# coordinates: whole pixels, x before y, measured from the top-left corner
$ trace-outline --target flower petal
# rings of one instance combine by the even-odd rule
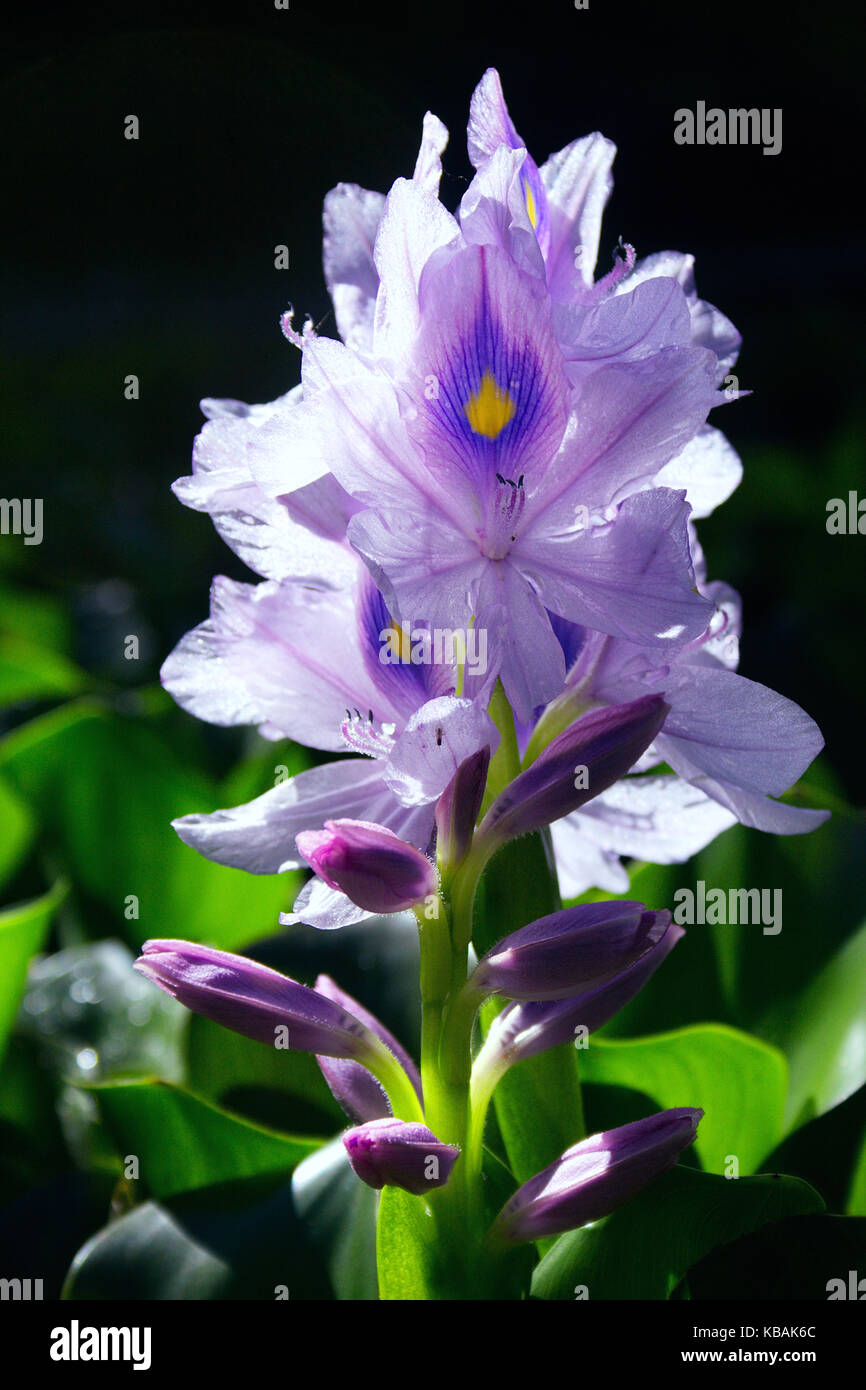
[[[670,650],[702,635],[712,616],[713,604],[695,592],[687,526],[688,508],[683,493],[654,488],[626,499],[611,525],[574,533],[571,537],[534,535],[525,547],[522,543],[518,561],[535,575],[545,607],[571,620],[645,646],[669,645]]]
[[[375,722],[402,722],[402,715],[389,700],[382,683],[374,683],[359,642],[356,621],[356,596],[351,588],[329,592],[298,584],[267,583],[251,586],[218,577],[212,586],[211,617],[184,637],[163,665],[161,674],[164,685],[180,705],[198,717],[217,724],[258,724],[269,738],[289,737],[321,749],[343,752],[346,746],[341,730],[349,707],[373,711]]]
[[[539,171],[547,195],[550,223],[550,246],[548,254],[548,284],[552,295],[557,299],[570,300],[578,287],[592,285],[597,256],[603,212],[613,186],[611,170],[617,146],[596,132],[571,143],[550,157]]]
[[[722,432],[705,424],[679,454],[661,468],[654,480],[656,486],[678,489],[684,488],[691,508],[693,520],[708,516],[731,495],[741,481],[743,468],[739,457]]]
[[[470,700],[441,697],[428,702],[411,717],[404,731],[397,739],[384,771],[384,781],[400,802],[407,806],[423,805],[438,799],[449,785],[461,763],[468,757],[486,746],[495,749],[499,741],[498,731],[485,712]]]
[[[172,822],[180,838],[208,859],[255,873],[275,873],[303,865],[295,850],[295,836],[302,830],[320,828],[327,819],[349,816],[384,824],[420,849],[427,849],[434,825],[434,807],[402,808],[382,781],[381,764],[365,758],[344,760],[309,769],[281,783],[252,801],[231,809],[188,815]]]
[[[373,247],[386,202],[385,195],[364,189],[354,184],[340,183],[325,196],[323,216],[324,231],[323,256],[326,283],[333,303],[340,336],[348,346],[366,350],[372,345],[373,321],[379,279],[373,257]]]
[[[418,288],[423,269],[434,253],[461,240],[458,224],[433,193],[414,180],[398,179],[388,196],[377,238],[374,256],[380,280],[374,323],[374,349],[377,356],[399,360],[415,336],[419,323]]]
[[[594,886],[618,893],[628,888],[628,877],[620,867],[618,873],[611,862],[623,855],[657,864],[683,863],[736,821],[734,815],[692,785],[673,775],[626,777],[610,789],[552,827],[553,844],[564,897],[578,896]],[[593,877],[600,862],[605,883]]]

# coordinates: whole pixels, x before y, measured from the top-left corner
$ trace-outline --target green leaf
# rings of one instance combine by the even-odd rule
[[[133,1209],[96,1234],[76,1255],[64,1284],[62,1298],[74,1300],[220,1300],[329,1299],[333,1295],[324,1269],[305,1237],[304,1226],[297,1217],[291,1186],[248,1179],[171,1199],[163,1203],[148,1202]]]
[[[695,1147],[705,1170],[723,1174],[728,1156],[736,1156],[741,1174],[753,1173],[782,1137],[788,1067],[783,1053],[758,1039],[723,1025],[701,1025],[644,1038],[623,1040],[594,1037],[580,1054],[582,1075],[589,1082],[622,1085],[647,1094],[662,1109],[678,1106],[696,1106],[706,1111],[699,1125]]]
[[[473,1262],[470,1238],[462,1221],[458,1219],[452,1253],[455,1261],[449,1270],[443,1233],[435,1212],[435,1203],[447,1200],[448,1192],[431,1193],[429,1202],[395,1187],[384,1187],[380,1197],[377,1242],[380,1300],[433,1301],[461,1299],[518,1299],[529,1285],[533,1254],[525,1248],[489,1257],[479,1248]],[[484,1229],[516,1189],[515,1179],[495,1155],[485,1149],[483,1168],[484,1196]]]
[[[27,805],[4,780],[0,778],[0,887],[4,884],[16,870],[32,842],[36,823]]]
[[[384,1187],[380,1196],[377,1230],[377,1262],[379,1274],[379,1298],[386,1301],[440,1300],[449,1297],[440,1266],[436,1226],[432,1215],[424,1199],[394,1187]]]
[[[71,653],[73,642],[73,625],[67,606],[45,593],[32,593],[0,583],[0,633],[5,641],[9,639],[25,641],[36,646],[66,655]]]
[[[314,1057],[310,1054],[276,1049],[226,1029],[200,1016],[190,1015],[187,1054],[189,1086],[198,1094],[226,1108],[278,1129],[331,1135],[345,1124],[345,1115],[327,1087]]]
[[[789,1215],[819,1211],[824,1207],[821,1198],[805,1181],[775,1174],[732,1180],[679,1165],[609,1216],[582,1229],[562,1235],[536,1268],[532,1286],[533,1297],[551,1300],[574,1300],[584,1288],[589,1299],[667,1299],[690,1267],[716,1247]]]
[[[176,1086],[160,1081],[111,1082],[86,1088],[96,1100],[105,1123],[122,1157],[133,1155],[138,1158],[140,1178],[148,1192],[158,1199],[236,1179],[291,1172],[299,1162],[320,1147],[320,1140],[286,1136],[249,1123]]]
[[[866,1132],[862,1137],[861,1146],[852,1177],[846,1209],[851,1216],[866,1216]]]
[[[191,811],[208,812],[218,807],[217,791],[201,773],[179,761],[147,720],[120,717],[92,701],[80,701],[45,715],[14,731],[0,746],[0,764],[18,792],[39,816],[55,854],[59,855],[72,880],[107,909],[126,938],[137,947],[147,936],[182,937],[233,950],[279,929],[279,912],[289,904],[300,875],[258,876],[209,862],[180,841],[171,826],[172,819]]]
[[[1,1058],[25,987],[28,966],[31,959],[42,947],[54,914],[66,895],[67,889],[65,883],[58,883],[48,893],[37,899],[0,911],[0,1054]]]
[[[79,694],[89,683],[86,675],[64,656],[24,640],[6,637],[0,657],[0,708],[28,700],[52,698],[66,698]]]
[[[866,993],[863,983],[866,972],[866,927],[864,923],[801,993],[772,1011],[772,1029],[778,1043],[788,1055],[791,1075],[787,1109],[787,1125],[795,1127],[843,1102],[866,1082]]]
[[[376,1301],[378,1297],[376,1250],[376,1231],[379,1194],[360,1180],[351,1168],[341,1137],[337,1137],[299,1165],[292,1178],[292,1190],[296,1211],[303,1226],[305,1237],[327,1272],[335,1299],[342,1301]]]

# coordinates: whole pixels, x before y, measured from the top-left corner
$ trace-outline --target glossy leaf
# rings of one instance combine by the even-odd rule
[[[785,1216],[822,1210],[823,1202],[814,1189],[797,1178],[776,1175],[731,1179],[678,1166],[610,1216],[585,1228],[562,1235],[534,1271],[532,1296],[549,1300],[598,1299],[667,1299],[691,1266],[718,1246]]]
[[[296,1212],[291,1187],[286,1183],[263,1185],[261,1180],[246,1180],[190,1194],[160,1203],[149,1201],[121,1216],[91,1238],[76,1255],[65,1281],[62,1298],[73,1300],[224,1300],[327,1299],[333,1296],[325,1271],[307,1240]]]
[[[28,965],[32,957],[42,948],[55,912],[66,895],[66,884],[58,883],[42,897],[0,911],[0,1058],[13,1024],[25,985]]]
[[[299,875],[255,876],[208,862],[177,839],[170,820],[188,812],[213,810],[219,804],[216,791],[201,774],[178,760],[145,719],[122,718],[92,701],[80,701],[39,718],[11,733],[0,746],[0,766],[20,795],[40,817],[48,837],[74,882],[112,913],[118,928],[134,946],[153,934],[201,940],[232,950],[279,928],[279,911],[287,907],[300,881]]]
[[[297,1164],[320,1146],[319,1140],[286,1136],[249,1123],[176,1086],[158,1081],[111,1082],[89,1088],[121,1157],[137,1156],[140,1180],[147,1192],[158,1199],[231,1180],[281,1173],[289,1174]]]
[[[788,1054],[791,1074],[787,1111],[788,1125],[795,1126],[841,1103],[866,1082],[866,930],[865,923],[845,944],[799,995],[773,1010],[770,1027],[779,1044]]]
[[[344,1146],[339,1136],[300,1163],[292,1178],[292,1191],[296,1211],[303,1226],[306,1240],[327,1272],[334,1298],[343,1301],[374,1301],[378,1299],[376,1252],[376,1231],[379,1194],[360,1181],[350,1166]]]
[[[0,778],[0,888],[15,871],[32,841],[35,829],[34,818],[27,805],[4,780]]]
[[[645,1093],[662,1109],[692,1105],[705,1110],[694,1146],[705,1170],[722,1174],[731,1155],[737,1158],[741,1175],[753,1173],[781,1139],[787,1086],[787,1065],[783,1053],[758,1039],[721,1025],[703,1025],[645,1038],[625,1039],[590,1038],[588,1048],[580,1053],[583,1077],[590,1082],[617,1084]]]
[[[65,698],[79,694],[89,683],[86,675],[63,655],[27,641],[7,637],[0,658],[0,707],[36,699]]]

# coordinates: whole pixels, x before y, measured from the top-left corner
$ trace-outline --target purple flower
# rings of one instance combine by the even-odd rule
[[[461,1151],[454,1146],[442,1143],[425,1125],[386,1118],[371,1121],[350,1130],[343,1135],[343,1142],[354,1171],[370,1187],[380,1189],[386,1185],[398,1186],[413,1194],[423,1195],[432,1189],[446,1184]]]
[[[430,649],[431,660],[388,660],[390,638],[397,632],[381,596],[359,562],[341,545],[333,546],[339,563],[300,580],[249,586],[224,579],[215,580],[210,619],[185,636],[161,669],[163,684],[188,711],[218,724],[254,723],[267,738],[289,737],[326,750],[349,750],[362,756],[313,768],[284,781],[243,807],[182,817],[173,824],[182,839],[210,859],[260,874],[300,867],[294,840],[299,831],[321,828],[327,819],[350,818],[383,825],[417,848],[427,849],[434,831],[434,805],[465,758],[478,749],[498,744],[498,732],[483,710],[493,678],[488,671],[463,665],[462,696],[455,695],[461,676],[453,648]],[[336,927],[367,915],[343,896],[314,879],[295,903],[296,918],[320,927]],[[415,656],[425,657],[423,637],[427,627],[419,623]]]
[[[317,1054],[318,1064],[331,1093],[353,1121],[360,1122],[389,1117],[392,1113],[392,1107],[385,1090],[367,1068],[353,1060]],[[420,1102],[422,1098],[421,1080],[414,1062],[406,1051],[377,1018],[337,985],[331,978],[323,974],[316,979],[315,988],[317,993],[329,999],[357,1019],[380,1039],[400,1063],[412,1083]]]
[[[672,349],[635,364],[605,367],[570,393],[543,289],[493,247],[465,246],[430,263],[398,362],[359,358],[337,343],[316,338],[305,346],[303,361],[304,403],[283,422],[279,451],[252,456],[251,465],[263,488],[278,497],[293,492],[280,458],[301,453],[311,460],[311,479],[330,472],[362,508],[348,522],[348,537],[365,561],[395,615],[424,614],[434,627],[484,630],[508,696],[522,717],[560,690],[565,671],[546,609],[638,642],[683,643],[706,629],[712,608],[694,592],[684,495],[665,488],[631,497],[692,439],[715,400],[712,354],[696,349]],[[414,214],[397,200],[393,217],[406,216],[399,244],[411,239]],[[376,253],[384,258],[391,242],[383,222]],[[393,276],[406,273],[395,261]]]
[[[716,583],[705,586],[720,618],[707,635],[674,657],[558,622],[557,630],[569,668],[567,691],[560,703],[564,712],[575,702],[611,707],[651,689],[662,692],[670,710],[652,744],[633,771],[641,775],[628,777],[553,827],[553,838],[563,895],[575,897],[593,885],[615,893],[628,890],[628,876],[618,863],[620,854],[661,864],[686,860],[735,821],[775,834],[808,833],[826,820],[828,812],[799,808],[774,800],[796,781],[821,749],[824,741],[815,722],[792,701],[738,674],[739,597],[728,586]],[[675,773],[644,775],[660,762],[666,763]]]
[[[490,749],[488,745],[463,761],[448,787],[438,801],[435,814],[437,830],[437,848],[440,858],[453,867],[465,858],[471,844],[478,815],[482,804],[490,759]]]
[[[312,989],[250,959],[194,943],[172,940],[149,940],[134,967],[193,1012],[251,1038],[277,1048],[314,1053],[319,1058],[339,1059],[343,1064],[368,1068],[381,1084],[395,1110],[408,1116],[421,1116],[420,1083],[416,1069],[380,1023],[363,1009],[361,1018],[343,1005],[353,1002],[329,981],[325,993]],[[358,1086],[355,1074],[342,1073],[343,1083],[356,1096],[371,1097],[371,1086]]]
[[[437,891],[437,878],[434,866],[425,856],[385,827],[358,820],[340,819],[326,821],[323,830],[301,832],[296,838],[298,850],[314,871],[330,888],[343,893],[358,906],[371,913],[394,913],[410,908]]]
[[[492,804],[479,829],[479,837],[495,844],[537,830],[566,815],[610,787],[637,762],[664,722],[668,707],[660,696],[650,695],[619,706],[591,712],[577,720],[546,747],[528,769],[518,775]]]
[[[495,1079],[515,1062],[538,1054],[548,1049],[574,1040],[577,1028],[583,1028],[589,1034],[602,1026],[636,996],[684,934],[682,928],[670,922],[669,914],[663,914],[668,920],[667,926],[647,939],[646,948],[631,963],[608,979],[589,987],[572,997],[540,1002],[516,1002],[508,1005],[492,1022],[475,1064],[479,1072],[489,1072]]]
[[[579,1227],[606,1215],[629,1200],[677,1162],[680,1153],[693,1141],[703,1110],[682,1107],[671,1109],[613,1130],[594,1135],[569,1148],[557,1161],[524,1184],[501,1210],[493,1229],[501,1239],[512,1241],[535,1240]]]
[[[347,1059],[365,1060],[381,1052],[381,1044],[372,1031],[337,1002],[251,959],[189,942],[173,940],[148,940],[134,967],[190,1010],[224,1026],[266,1044]]]
[[[489,68],[473,95],[468,132],[469,156],[478,171],[457,212],[457,227],[445,218],[435,197],[441,172],[439,157],[448,135],[434,116],[425,118],[426,159],[420,156],[412,184],[400,180],[389,199],[344,184],[326,198],[326,229],[330,202],[345,208],[339,231],[340,258],[351,267],[347,289],[354,303],[354,323],[343,324],[338,303],[338,325],[345,341],[366,351],[387,345],[395,357],[405,335],[395,322],[394,304],[415,314],[414,298],[424,262],[441,248],[462,244],[486,246],[505,252],[517,268],[542,282],[553,303],[552,325],[562,352],[566,376],[573,385],[598,368],[638,361],[662,350],[701,347],[714,352],[716,382],[724,381],[736,359],[741,337],[716,308],[697,297],[691,256],[667,251],[636,262],[631,247],[603,280],[593,283],[602,216],[612,185],[610,170],[616,152],[613,144],[597,133],[574,141],[539,167],[528,153],[508,113],[497,72]],[[657,486],[686,487],[694,515],[707,515],[737,487],[742,471],[739,460],[719,430],[706,427],[656,477]],[[410,234],[403,249],[408,273],[399,287],[389,282],[388,246],[372,250],[381,229],[400,252],[396,219],[408,214]],[[326,235],[326,277],[336,304],[344,291],[330,271],[331,249]],[[422,164],[431,176],[418,178]]]
[[[626,900],[584,905],[560,911],[533,922],[504,938],[483,956],[470,979],[471,986],[485,993],[497,993],[510,999],[527,1001],[568,1000],[573,1004],[575,994],[589,994],[610,983],[659,944],[672,923],[669,911],[649,911],[642,903]]]

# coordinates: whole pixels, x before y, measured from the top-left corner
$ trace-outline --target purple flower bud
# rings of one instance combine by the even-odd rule
[[[191,1011],[263,1043],[340,1058],[364,1059],[381,1053],[382,1044],[364,1023],[331,999],[253,960],[200,945],[179,940],[150,940],[144,943],[142,955],[134,966]]]
[[[335,1098],[353,1121],[361,1122],[389,1117],[392,1113],[392,1107],[384,1089],[366,1067],[349,1059],[318,1055],[317,1061],[327,1084]],[[315,991],[340,1006],[376,1034],[402,1065],[414,1087],[420,1102],[422,1098],[421,1081],[414,1061],[378,1019],[338,986],[331,978],[323,974],[315,982]]]
[[[563,910],[537,920],[506,937],[483,956],[470,979],[473,986],[486,994],[497,993],[511,999],[530,1001],[561,1000],[592,991],[610,982],[659,943],[672,923],[669,911],[649,911],[641,902],[615,900]]]
[[[491,805],[478,832],[498,844],[542,828],[577,809],[613,785],[634,765],[661,729],[670,708],[660,695],[650,695],[628,703],[589,711],[552,741],[528,769],[518,775]]]
[[[438,847],[441,858],[451,866],[461,863],[468,852],[483,799],[490,759],[489,745],[468,756],[459,766],[452,781],[437,803],[435,815],[438,837]]]
[[[457,1147],[440,1142],[425,1125],[388,1118],[375,1120],[351,1129],[342,1136],[353,1170],[369,1186],[379,1189],[386,1185],[398,1186],[413,1194],[420,1195],[446,1184],[460,1152]]]
[[[296,836],[296,847],[318,875],[329,887],[343,893],[358,906],[371,913],[395,913],[411,907],[437,891],[437,881],[434,867],[426,856],[383,826],[351,819],[327,820],[322,831],[304,831]]]
[[[605,982],[573,997],[553,1001],[512,1003],[492,1022],[483,1048],[484,1064],[499,1074],[514,1062],[536,1055],[548,1049],[574,1040],[576,1030],[581,1026],[591,1034],[611,1018],[636,996],[684,934],[683,929],[671,922],[663,932],[634,962]]]
[[[503,1208],[494,1224],[494,1234],[503,1239],[516,1242],[538,1239],[574,1229],[604,1216],[623,1204],[676,1163],[679,1154],[693,1141],[703,1110],[683,1107],[670,1109],[613,1130],[596,1134],[571,1147],[554,1163],[524,1184]]]

